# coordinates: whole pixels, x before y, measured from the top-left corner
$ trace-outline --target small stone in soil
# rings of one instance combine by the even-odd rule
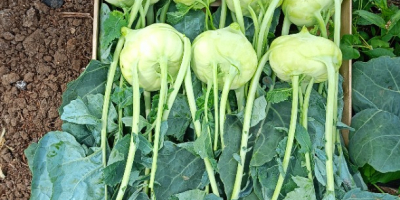
[[[17,81],[15,85],[18,89],[23,90],[25,90],[27,85],[27,83],[26,82],[22,80],[23,81]]]
[[[46,4],[48,6],[52,8],[59,8],[63,5],[64,1],[62,0],[42,0],[42,2]]]

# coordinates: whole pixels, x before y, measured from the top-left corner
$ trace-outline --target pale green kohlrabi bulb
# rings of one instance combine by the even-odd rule
[[[104,0],[107,2],[113,5],[121,8],[126,7],[130,7],[134,4],[135,0]],[[150,5],[152,5],[158,2],[160,0],[150,0]]]
[[[192,68],[195,74],[202,82],[207,83],[213,79],[213,65],[218,64],[218,88],[222,89],[226,80],[231,72],[234,67],[234,71],[238,73],[233,80],[230,88],[231,90],[236,89],[242,86],[250,80],[255,72],[257,65],[257,56],[251,44],[240,30],[238,23],[234,23],[229,26],[222,29],[206,31],[199,35],[194,41],[192,47]]]
[[[267,7],[270,3],[273,0],[240,0],[240,5],[242,12],[243,16],[251,17],[250,10],[249,12],[248,6],[250,6],[254,11],[256,15],[258,15],[260,11],[260,6],[258,1],[261,1],[259,2]],[[235,0],[226,0],[227,6],[228,7],[230,11],[235,12],[234,2],[233,1]],[[281,5],[283,0],[279,0],[281,1],[278,4],[278,6]]]
[[[135,0],[104,0],[107,2],[113,5],[121,8],[126,7],[130,7],[134,4]]]
[[[126,39],[125,42],[124,47],[121,51],[120,58],[121,71],[125,79],[132,85],[132,79],[133,71],[132,67],[136,64],[138,65],[138,74],[140,87],[147,91],[155,91],[159,90],[161,86],[160,74],[161,70],[159,61],[163,58],[167,59],[168,73],[170,78],[175,79],[179,70],[184,52],[183,36],[170,25],[161,23],[157,23],[138,30],[133,30],[123,27],[122,32]]]
[[[316,83],[326,81],[328,77],[325,63],[330,62],[337,71],[340,67],[342,62],[342,53],[335,43],[330,40],[317,36],[311,35],[304,26],[300,33],[290,35],[280,36],[273,41],[271,45],[269,58],[270,64],[273,70],[280,79],[284,81],[290,81],[292,76],[297,75],[305,75],[314,78]]]
[[[197,10],[200,9],[204,8],[204,5],[203,4],[198,2],[195,0],[174,0],[175,3],[179,3],[183,4],[187,6],[193,6],[193,9]],[[208,2],[205,0],[199,0],[203,2],[205,2],[203,3],[207,5],[207,3],[210,4],[216,1],[214,0],[209,0],[209,2]]]
[[[298,26],[305,26],[309,27],[318,24],[318,17],[321,17],[321,12],[329,10],[333,6],[334,2],[333,0],[284,0],[282,7],[283,12],[289,19],[292,23]]]

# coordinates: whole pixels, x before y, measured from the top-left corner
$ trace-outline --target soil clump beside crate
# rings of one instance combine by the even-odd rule
[[[0,139],[0,200],[19,200],[29,199],[31,176],[23,150],[32,142],[37,142],[47,131],[60,130],[61,122],[57,110],[61,102],[61,96],[68,82],[77,78],[91,58],[92,24],[93,1],[87,0],[65,0],[63,6],[58,9],[51,9],[39,0],[0,0],[0,7],[0,136],[3,128],[7,131]]]

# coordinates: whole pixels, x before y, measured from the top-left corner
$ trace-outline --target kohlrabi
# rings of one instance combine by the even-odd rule
[[[322,12],[323,13],[329,16],[330,14],[329,12],[334,4],[334,0],[315,0],[311,1],[305,0],[285,0],[282,5],[282,9],[285,15],[283,27],[282,31],[282,35],[287,35],[289,30],[290,24],[292,23],[298,26],[303,26],[310,27],[318,24],[322,36],[326,38],[327,34],[326,24],[323,18]]]
[[[244,104],[244,85],[252,78],[257,66],[257,56],[251,44],[240,30],[238,23],[233,23],[228,27],[216,30],[203,32],[194,40],[192,48],[192,69],[199,80],[208,85],[207,86],[206,100],[208,98],[213,86],[214,90],[215,118],[215,130],[214,149],[216,150],[217,147],[218,135],[221,134],[221,141],[222,147],[224,147],[223,132],[225,117],[225,112],[227,104],[228,95],[230,90],[235,90],[238,102],[238,109],[241,110]],[[221,104],[218,106],[218,89],[222,90],[221,99]],[[219,106],[219,115],[218,113]]]
[[[284,173],[287,171],[293,145],[297,119],[299,88],[300,77],[318,82],[328,81],[328,90],[326,110],[325,138],[326,164],[327,181],[326,190],[328,195],[334,194],[333,160],[334,138],[336,138],[333,128],[336,123],[334,117],[335,102],[337,93],[337,84],[336,74],[342,63],[342,54],[338,46],[333,42],[324,38],[311,35],[304,26],[302,31],[297,34],[282,36],[279,37],[272,42],[269,52],[270,65],[276,74],[281,80],[291,82],[293,90],[292,93],[292,107],[290,124],[289,128],[287,144],[284,157],[282,162]],[[279,177],[272,199],[277,200],[285,177],[281,174]]]

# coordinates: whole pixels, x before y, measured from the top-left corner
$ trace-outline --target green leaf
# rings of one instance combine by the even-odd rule
[[[397,116],[389,112],[377,109],[366,109],[356,114],[352,120],[352,126],[357,130],[354,132],[350,132],[349,143],[349,153],[351,158],[357,166],[361,167],[366,164],[370,165],[378,171],[385,173],[386,172],[391,172],[400,171],[400,163],[398,159],[400,155],[400,131],[400,118]]]
[[[311,152],[312,146],[311,140],[307,130],[302,126],[299,124],[296,125],[295,138],[296,140],[299,144],[301,148],[299,151],[301,153],[307,153]]]
[[[178,12],[171,12],[167,13],[167,22],[171,24],[177,30],[183,34],[187,37],[192,41],[201,33],[204,31],[205,25],[205,13],[201,10],[190,10],[186,13]]]
[[[218,168],[222,182],[224,183],[224,187],[226,196],[231,197],[236,175],[237,167],[238,162],[234,159],[234,154],[239,152],[241,137],[242,129],[242,125],[240,121],[237,117],[231,115],[227,115],[225,122],[224,135],[225,148],[223,148],[218,164]]]
[[[372,200],[396,200],[400,199],[398,197],[387,194],[381,193],[374,193],[367,191],[363,191],[358,188],[357,188],[347,192],[343,198],[343,200],[367,200],[365,199]]]
[[[117,86],[116,86],[111,96],[111,100],[118,105],[119,108],[125,108],[132,105],[133,103],[133,92],[132,87],[125,87],[121,88]]]
[[[252,158],[250,162],[251,167],[252,166],[260,166],[272,160],[276,155],[275,149],[276,149],[279,143],[284,137],[282,133],[275,129],[273,125],[270,124],[272,123],[266,123],[262,128],[260,132],[260,134],[257,138],[254,147]]]
[[[101,6],[100,12],[99,41],[99,54],[102,59],[100,60],[106,62],[110,62],[109,55],[110,57],[109,52],[110,44],[111,46],[113,40],[120,38],[121,34],[121,28],[125,26],[127,26],[128,22],[124,17],[124,13],[121,12],[117,10],[110,11],[110,8],[106,5],[108,4],[103,3]]]
[[[298,176],[294,176],[293,178],[292,176],[293,181],[297,184],[298,188],[295,189],[287,194],[284,200],[294,200],[303,199],[312,200],[316,200],[316,197],[313,183],[310,179]]]
[[[358,112],[368,108],[375,108],[391,112],[400,117],[400,72],[399,68],[400,64],[400,58],[379,57],[379,58],[370,60],[369,62],[356,62],[353,66],[353,74],[352,79],[353,83],[352,87],[353,101],[353,109]]]
[[[28,148],[24,150],[24,154],[28,161],[28,165],[31,171],[32,172],[33,172],[32,169],[33,166],[35,153],[39,145],[37,144],[39,143],[31,143],[28,147]]]
[[[371,24],[373,24],[381,28],[385,29],[386,22],[385,21],[380,15],[372,13],[368,11],[364,10],[357,10],[352,13],[358,15],[362,18],[369,22]]]
[[[183,148],[180,148],[171,142],[167,141],[164,143],[164,147],[160,150],[157,163],[156,180],[155,178],[156,183],[154,186],[155,195],[157,199],[166,199],[171,196],[188,190],[197,189],[200,187],[202,179],[205,169],[203,160],[199,157],[197,157],[188,151]]]
[[[93,147],[96,146],[96,141],[98,141],[101,139],[99,138],[95,138],[100,136],[93,133],[89,130],[87,128],[85,125],[76,124],[67,122],[64,122],[62,125],[62,130],[65,132],[67,132],[74,136],[77,141],[81,144],[84,144],[89,147]]]
[[[264,96],[261,96],[254,100],[253,106],[252,113],[250,121],[250,127],[253,127],[260,123],[260,122],[266,118],[266,112],[267,102]],[[243,123],[244,117],[244,112],[241,112],[237,114],[237,116]]]
[[[107,166],[104,170],[104,181],[107,185],[114,186],[121,182],[125,167],[128,154],[130,139],[130,135],[126,135],[121,139],[117,141],[110,153],[108,161]]]
[[[190,190],[177,194],[175,194],[171,200],[175,198],[174,197],[178,199],[179,200],[200,200],[204,199],[206,195],[205,191],[199,190],[200,189],[196,189],[194,190]]]
[[[290,96],[291,98],[292,93],[292,89],[290,88],[278,88],[271,91],[268,91],[267,94],[266,99],[267,97],[267,102],[272,103],[272,104],[279,103],[283,101],[285,101],[289,99]]]
[[[395,56],[394,52],[393,54],[394,49],[390,48],[375,48],[375,49],[364,51],[362,52],[364,53],[370,57],[371,58],[376,58],[384,56],[396,57]]]
[[[182,143],[183,139],[183,138],[187,128],[192,120],[190,111],[189,106],[187,102],[187,97],[181,94],[178,94],[171,109],[167,120],[168,128],[166,134],[166,135],[171,136],[172,136]]]
[[[102,118],[102,113],[104,101],[104,95],[100,94],[87,94],[86,99],[87,103],[86,104],[88,108],[90,113],[100,119]],[[118,116],[117,112],[113,104],[110,103],[109,107],[108,116],[107,121],[108,119],[107,128],[107,133],[109,133],[114,131],[119,128],[118,127],[117,123],[116,123]]]
[[[92,60],[88,65],[83,73],[75,80],[67,84],[67,90],[63,93],[62,98],[62,103],[59,109],[60,116],[63,114],[63,108],[73,100],[77,99],[79,96],[82,100],[89,94],[96,94],[100,93],[103,94],[105,90],[105,85],[107,77],[108,69],[109,65],[100,62],[96,60]]]
[[[360,57],[360,53],[356,48],[355,50],[354,45],[359,45],[360,43],[359,38],[355,35],[354,35],[347,34],[342,36],[341,41],[340,48],[342,52],[343,58],[345,60],[356,59]]]
[[[203,159],[207,157],[209,158],[213,158],[212,145],[210,135],[208,132],[207,128],[206,123],[207,122],[203,121],[202,125],[202,132],[200,136],[200,137],[197,138],[194,143],[194,149],[196,153],[197,154]]]
[[[86,125],[96,125],[100,123],[100,120],[89,112],[89,110],[85,104],[82,99],[78,99],[71,101],[69,104],[64,107],[64,111],[62,115],[61,114],[61,119],[65,121],[77,124]]]
[[[47,155],[48,162],[47,163],[47,169],[53,184],[53,190],[52,199],[70,199],[74,198],[79,199],[103,199],[104,195],[103,171],[102,158],[102,153],[100,148],[96,148],[93,154],[86,156],[84,150],[79,143],[78,143],[73,139],[66,141],[61,141],[50,146]]]
[[[376,184],[377,183],[387,183],[394,180],[400,179],[400,171],[384,173],[377,171],[372,167],[369,165],[367,164],[359,170],[363,173],[364,180],[368,183]]]
[[[140,131],[144,128],[146,127],[147,128],[151,127],[151,125],[144,117],[140,115],[139,118],[139,131]],[[132,124],[133,120],[132,116],[126,116],[128,117],[124,117],[121,119],[124,124],[128,127],[132,127]]]

